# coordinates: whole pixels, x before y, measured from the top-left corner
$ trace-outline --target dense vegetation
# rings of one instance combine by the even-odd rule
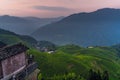
[[[0,29],[0,41],[1,41],[7,44],[13,44],[21,42],[27,45],[32,46],[32,45],[37,43],[37,41],[33,38],[28,36],[20,35],[14,33],[6,30]]]
[[[56,50],[57,47],[56,44],[53,43],[48,41],[38,41],[37,46],[38,48],[39,46],[39,50],[44,51],[45,47],[48,51],[52,51]]]
[[[67,46],[62,46],[57,48],[57,49],[53,54],[49,54],[46,52],[41,52],[34,49],[30,49],[28,52],[29,54],[33,54],[38,64],[39,68],[41,71],[39,75],[39,80],[41,80],[41,77],[46,80],[80,80],[87,80],[89,77],[89,70],[92,69],[93,71],[102,73],[104,73],[100,75],[102,76],[105,72],[106,70],[109,75],[109,80],[119,80],[120,78],[120,58],[118,56],[118,51],[116,49],[109,47],[98,47],[88,48],[84,48],[74,45],[65,45]],[[67,79],[68,78],[72,76],[72,77],[73,78],[75,77],[76,79]],[[66,79],[64,79],[62,78],[66,78]],[[103,79],[106,80],[108,79]]]
[[[118,44],[111,47],[114,48],[117,52],[117,53],[120,58],[120,44]]]
[[[0,48],[4,47],[5,45],[6,47],[6,44],[0,41]]]

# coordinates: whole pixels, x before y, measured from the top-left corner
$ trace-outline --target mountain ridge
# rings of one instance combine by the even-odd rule
[[[13,32],[2,29],[0,29],[0,41],[6,43],[6,44],[10,44],[21,43],[21,42],[27,45],[28,46],[32,47],[33,45],[37,44],[37,40],[35,40],[35,39],[31,37],[26,35],[22,35],[16,34]]]
[[[4,16],[0,16],[0,28],[14,32],[18,34],[25,35],[29,35],[36,30],[42,26],[47,25],[45,24],[50,24],[51,23],[59,20],[63,18],[64,17],[52,18],[43,18],[29,17],[19,17],[15,16],[3,15]]]
[[[89,46],[94,45],[92,46],[101,45],[99,46],[107,45],[111,45],[115,44],[120,43],[119,33],[120,25],[120,9],[116,9],[106,8],[104,9],[100,9],[96,11],[88,13],[83,13],[73,14],[59,21],[42,27],[32,34],[34,38],[36,38],[38,40],[46,40],[54,42],[58,44],[70,44],[68,43],[78,44],[82,46]]]

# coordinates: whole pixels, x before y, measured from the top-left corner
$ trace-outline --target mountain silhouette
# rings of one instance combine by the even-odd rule
[[[36,31],[33,34],[32,32],[33,37],[37,39],[38,40],[46,40],[54,42],[58,44],[77,44],[83,46],[88,46],[92,45],[95,46],[99,45],[102,46],[107,45],[111,45],[115,44],[120,43],[120,9],[104,8],[105,9],[100,9],[96,11],[88,13],[83,13],[73,14],[57,22],[44,26],[40,28]]]
[[[42,26],[47,25],[45,24],[50,24],[51,23],[59,20],[63,18],[62,17],[56,18],[43,18],[29,17],[18,17],[6,15],[2,16],[0,16],[0,28],[14,32],[18,34],[27,35],[29,35],[36,30]]]

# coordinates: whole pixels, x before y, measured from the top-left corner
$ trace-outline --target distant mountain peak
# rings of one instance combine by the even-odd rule
[[[10,15],[4,15],[1,17],[10,17]]]
[[[103,9],[99,9],[94,12],[98,12],[105,13],[106,12],[107,13],[112,12],[116,13],[114,12],[120,12],[120,9],[112,8],[101,8]]]
[[[114,8],[101,8],[103,9],[99,9],[95,11],[100,11],[111,10],[120,10],[120,9]]]
[[[88,46],[92,45],[96,46],[97,45],[110,45],[118,43],[120,43],[120,24],[120,9],[108,8],[102,8],[104,9],[100,9],[93,12],[87,13],[83,13],[73,14],[63,19],[62,20],[55,23],[50,24],[46,26],[41,27],[40,29],[33,33],[34,37],[39,40],[46,40],[50,41],[55,42],[58,44],[66,44],[70,43],[77,44],[84,46]],[[63,36],[58,36],[61,35]]]
[[[25,34],[23,35],[29,35],[30,34],[42,26],[49,24],[53,22],[61,20],[63,18],[44,18],[30,17],[21,17],[6,15],[2,15],[4,16],[0,16],[0,28],[14,32],[18,34],[23,34],[21,35]]]

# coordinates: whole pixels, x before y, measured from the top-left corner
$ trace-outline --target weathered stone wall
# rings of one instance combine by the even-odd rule
[[[34,63],[29,64],[26,68],[16,75],[16,79],[19,80],[37,80],[37,76],[39,72],[39,69],[36,67],[38,67],[37,63],[33,62]]]
[[[22,53],[11,57],[7,59],[2,61],[3,77],[4,76],[5,76],[9,75],[14,72],[17,71],[19,71],[20,68],[26,65],[26,58],[25,53]]]
[[[38,69],[34,70],[30,75],[29,73],[29,77],[28,75],[25,80],[39,80],[37,79],[38,75],[38,74],[40,71],[41,70]]]
[[[0,63],[0,80],[3,76],[3,74],[1,62]]]

